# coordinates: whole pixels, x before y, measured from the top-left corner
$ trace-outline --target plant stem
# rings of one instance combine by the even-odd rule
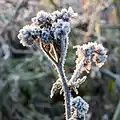
[[[64,92],[65,106],[65,108],[66,120],[70,120],[69,119],[71,116],[71,109],[70,102],[71,94],[69,89],[67,85],[67,78],[66,78],[64,70],[62,66],[59,66],[57,70],[58,70],[59,75],[62,81],[61,80]]]
[[[80,62],[79,67],[78,65],[77,70],[76,68],[69,82],[70,83],[74,82],[74,80],[75,82],[78,77],[79,77],[81,68],[83,67],[83,65],[84,57]]]

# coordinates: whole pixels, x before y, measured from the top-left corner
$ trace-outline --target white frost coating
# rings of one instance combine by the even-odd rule
[[[46,22],[47,20],[52,18],[50,13],[44,12],[46,11],[41,10],[41,11],[37,13],[36,17],[32,18],[32,22],[39,22],[37,21],[42,22]]]
[[[31,35],[34,35],[39,34],[40,28],[39,26],[33,26],[27,25],[23,27],[19,32],[18,37],[19,39],[23,39],[27,38]]]
[[[82,118],[80,117],[86,116],[84,115],[88,112],[89,106],[89,104],[79,96],[76,96],[78,97],[73,98],[71,102],[73,110],[72,113],[72,117],[70,118]]]
[[[20,43],[24,46],[28,46],[32,44],[34,40],[32,37],[33,36],[39,36],[41,31],[40,27],[38,26],[27,25],[25,26],[19,31],[18,38],[20,39]]]
[[[77,12],[76,14],[70,6],[67,11],[67,9],[63,9],[60,11],[58,11],[58,10],[51,13],[48,13],[44,11],[41,11],[37,13],[36,17],[34,17],[32,18],[32,22],[45,22],[50,21],[54,22],[58,19],[62,19],[66,21],[70,21],[68,20],[72,17],[77,17],[78,16]]]
[[[84,76],[80,79],[79,77],[76,81],[72,81],[72,79],[68,82],[68,86],[71,86],[73,90],[74,90],[77,95],[78,93],[77,87],[78,89],[82,83],[85,82],[85,81],[87,77],[88,76]],[[74,80],[75,80],[75,79],[74,78]]]
[[[76,64],[76,69],[79,65],[80,62],[84,57],[85,61],[84,59],[84,64],[81,70],[79,71],[81,72],[85,71],[88,72],[89,72],[89,71],[91,68],[92,63],[93,63],[100,68],[101,67],[103,66],[105,61],[106,61],[107,57],[107,51],[103,46],[102,44],[98,44],[95,42],[90,42],[87,44],[85,44],[81,46],[79,45],[78,45],[73,48],[77,48],[76,55],[77,55]]]
[[[66,38],[67,38],[68,35],[70,31],[70,23],[68,22],[66,22],[61,19],[59,19],[55,25],[54,28],[55,28],[54,33],[55,39],[60,38],[61,35]]]
[[[68,10],[67,9],[63,9],[60,11],[55,11],[52,13],[48,13],[44,11],[42,11],[38,12],[36,16],[33,19],[32,17],[32,22],[34,22],[30,25],[27,25],[22,28],[19,32],[18,37],[21,41],[19,42],[23,44],[23,46],[28,46],[28,42],[31,40],[32,42],[34,38],[31,36],[37,36],[41,37],[40,35],[40,31],[43,30],[47,29],[49,28],[48,32],[48,36],[41,35],[44,37],[42,39],[48,40],[50,33],[49,33],[50,31],[53,36],[54,34],[55,39],[60,38],[61,33],[65,39],[67,38],[70,31],[70,22],[69,22],[71,17],[75,16],[76,12],[75,14],[73,10],[70,6]],[[41,30],[39,25],[43,25],[44,23],[44,25]],[[44,33],[46,32],[41,32]]]

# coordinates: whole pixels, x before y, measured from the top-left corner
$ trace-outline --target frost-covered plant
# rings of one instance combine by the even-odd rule
[[[84,115],[88,112],[89,106],[87,102],[84,101],[86,100],[84,100],[79,96],[78,96],[74,98],[73,97],[71,105],[72,109],[72,115],[71,120],[81,119],[81,118],[86,116]]]
[[[55,11],[52,13],[48,13],[44,11],[40,11],[36,16],[37,17],[32,18],[32,23],[33,24],[24,26],[19,32],[18,37],[23,46],[30,46],[34,44],[34,43],[38,44],[47,57],[48,57],[55,66],[57,70],[59,77],[59,79],[54,83],[52,88],[50,97],[52,98],[56,92],[60,91],[60,94],[64,92],[65,108],[65,110],[66,120],[72,120],[84,118],[85,115],[88,111],[89,107],[88,103],[83,100],[80,96],[78,96],[74,98],[71,94],[71,89],[72,89],[78,94],[77,88],[79,88],[79,85],[83,83],[86,79],[88,77],[84,76],[84,77],[80,79],[79,77],[80,73],[84,71],[89,72],[91,68],[92,65],[97,65],[95,66],[101,67],[104,63],[105,62],[107,57],[106,53],[107,53],[106,49],[102,46],[102,44],[93,43],[91,42],[82,46],[78,45],[73,48],[77,48],[76,55],[77,55],[76,64],[76,68],[70,80],[67,80],[64,69],[65,59],[67,52],[68,45],[69,41],[70,23],[71,18],[76,17],[77,17],[78,14],[73,11],[71,7],[67,10],[63,9],[60,11]]]

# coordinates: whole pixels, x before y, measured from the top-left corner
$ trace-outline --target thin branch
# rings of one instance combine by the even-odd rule
[[[77,81],[76,80],[80,75],[80,71],[83,66],[84,57],[80,62],[80,63],[77,68],[74,72],[69,82],[70,83],[75,82],[73,81]]]
[[[71,116],[71,108],[70,104],[71,94],[69,89],[67,85],[67,78],[66,77],[63,69],[62,66],[59,66],[57,69],[57,70],[59,74],[60,79],[61,77],[62,83],[62,84],[64,92],[65,106],[66,120],[70,120],[69,119]]]
[[[95,5],[97,6],[94,11],[90,16],[89,19],[88,32],[91,32],[89,33],[93,32],[94,24],[96,20],[96,19],[100,14],[100,13],[103,9],[100,8],[103,7],[104,7],[103,4],[105,1],[103,0],[101,0],[99,4],[98,2],[98,5]],[[111,2],[112,2],[112,1],[111,0]],[[94,6],[94,7],[95,7],[96,6]]]
[[[33,54],[33,50],[29,50],[17,49],[11,46],[9,46],[12,52],[16,53],[17,54]]]
[[[105,25],[101,25],[101,29],[120,29],[120,24],[116,25],[106,24]]]
[[[100,72],[105,75],[114,79],[115,81],[119,75],[120,76],[119,74],[116,74],[107,69],[100,69]]]
[[[117,106],[117,107],[113,116],[112,120],[119,120],[120,118],[120,99]]]
[[[70,102],[71,98],[71,93],[68,87],[67,82],[68,81],[65,74],[64,69],[65,59],[67,52],[68,46],[68,42],[69,42],[68,38],[63,38],[66,37],[61,35],[60,37],[62,38],[60,38],[61,42],[60,46],[61,52],[60,53],[60,57],[58,61],[57,69],[59,76],[61,80],[64,93],[65,104],[65,108],[66,120],[70,120],[69,119],[71,116],[71,103],[70,105],[71,101]]]

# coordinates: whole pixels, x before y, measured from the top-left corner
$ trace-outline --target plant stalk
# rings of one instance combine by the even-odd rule
[[[64,93],[65,104],[65,108],[66,120],[70,120],[69,119],[71,116],[71,107],[70,103],[71,95],[70,91],[67,85],[67,78],[66,78],[64,70],[62,66],[59,66],[57,70],[58,70],[59,75],[62,81],[61,80],[62,84]]]
[[[83,63],[85,62],[83,62],[85,58],[83,58],[80,62],[79,67],[78,65],[77,70],[76,68],[69,82],[70,83],[77,81],[76,80],[80,75],[80,71],[83,66]]]

